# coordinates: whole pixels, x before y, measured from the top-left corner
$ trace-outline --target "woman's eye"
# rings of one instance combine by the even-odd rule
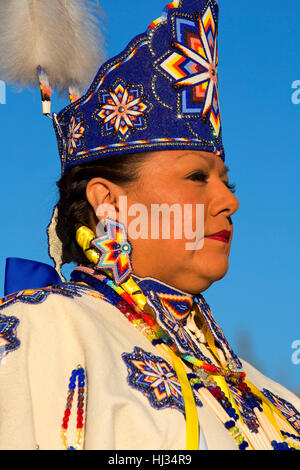
[[[206,182],[209,176],[205,173],[201,172],[195,172],[188,176],[188,179],[195,181]],[[229,190],[233,193],[237,192],[236,191],[236,186],[235,184],[231,184],[227,182],[224,182],[224,183]]]
[[[208,176],[208,175],[202,172],[198,172],[191,174],[188,178],[194,181],[202,181],[202,182],[207,180]]]

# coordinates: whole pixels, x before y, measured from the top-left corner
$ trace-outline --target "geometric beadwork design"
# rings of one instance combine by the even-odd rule
[[[223,146],[218,93],[218,60],[217,41],[219,8],[216,0],[180,0],[168,3],[160,17],[151,23],[147,30],[133,38],[124,50],[101,65],[92,83],[84,95],[53,116],[53,123],[57,138],[63,173],[73,166],[112,156],[133,154],[153,151],[178,150],[205,151],[225,159],[225,154]]]
[[[194,297],[195,300],[198,305],[202,315],[207,323],[212,334],[218,345],[220,346],[228,360],[230,360],[232,366],[233,366],[237,369],[242,369],[242,365],[239,359],[232,349],[225,336],[222,330],[214,318],[214,317],[209,306],[202,295],[200,294]]]
[[[192,308],[193,304],[193,295],[179,290],[170,285],[166,284],[161,281],[151,277],[140,278],[133,273],[133,277],[146,296],[147,296],[150,291],[154,291],[158,296],[162,302],[165,307],[170,311],[176,320],[183,321],[188,317]]]
[[[266,397],[275,407],[279,409],[283,415],[287,420],[292,427],[300,434],[300,413],[293,405],[266,389],[263,389],[262,392]]]
[[[150,277],[141,278],[133,274],[134,279],[142,290],[155,313],[157,322],[162,329],[165,330],[175,343],[180,352],[192,354],[199,359],[210,362],[203,354],[197,346],[197,340],[193,341],[190,335],[184,328],[185,322],[190,313],[193,306],[194,302],[198,305],[200,311],[218,345],[223,351],[230,362],[230,367],[236,369],[242,369],[242,365],[239,359],[234,352],[226,339],[220,327],[214,318],[209,306],[201,294],[197,295],[188,294],[158,280]]]
[[[174,40],[171,44],[173,51],[169,51],[156,62],[156,68],[166,76],[173,81],[173,88],[179,91],[179,112],[183,118],[201,118],[204,122],[208,121],[212,127],[215,137],[219,136],[221,128],[218,89],[218,77],[217,68],[218,62],[217,39],[217,22],[214,15],[214,10],[209,0],[200,14],[196,11],[194,15],[179,13],[172,17]]]
[[[130,242],[127,238],[127,232],[124,224],[108,217],[104,221],[105,228],[107,233],[91,241],[91,246],[97,250],[100,254],[98,261],[93,268],[99,270],[103,270],[107,269],[112,271],[113,277],[117,285],[123,282],[128,278],[132,271],[131,257],[132,247]]]
[[[137,85],[125,84],[120,78],[114,85],[107,90],[102,90],[99,94],[100,108],[92,116],[101,123],[103,135],[113,134],[118,136],[120,140],[125,140],[129,137],[130,133],[134,133],[137,130],[146,130],[146,118],[153,107],[151,103],[147,101],[144,95],[142,85]]]
[[[84,294],[90,295],[95,298],[98,298],[102,300],[106,300],[106,297],[99,292],[92,290],[89,286],[84,286],[75,282],[68,282],[50,286],[43,288],[22,290],[4,297],[0,299],[0,310],[18,302],[31,304],[33,305],[37,305],[43,302],[47,299],[50,294],[58,294],[67,297],[71,298],[80,297]]]
[[[122,358],[127,366],[128,372],[127,380],[129,385],[134,388],[141,391],[148,399],[151,405],[157,409],[162,409],[167,407],[174,408],[185,414],[184,404],[179,381],[172,367],[162,358],[145,351],[141,348],[135,346],[133,354],[122,353]],[[197,406],[202,406],[200,400],[195,397]]]
[[[166,306],[164,305],[159,297],[157,292],[151,291],[148,292],[147,301],[148,305],[152,308],[155,314],[155,319],[157,323],[168,335],[172,339],[176,345],[181,354],[189,353],[201,360],[207,360],[195,343],[191,338],[184,328],[183,324],[175,318]]]
[[[193,303],[190,297],[183,295],[178,295],[163,293],[158,292],[157,294],[167,308],[177,320],[181,320],[185,318],[190,313]]]
[[[20,342],[16,336],[16,329],[20,321],[16,317],[1,315],[0,313],[0,361],[10,352],[16,349],[20,346]]]

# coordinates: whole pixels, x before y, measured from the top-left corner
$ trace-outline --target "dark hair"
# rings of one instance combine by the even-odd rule
[[[105,178],[116,184],[125,185],[138,180],[140,166],[149,153],[145,153],[131,154],[120,156],[109,157],[85,164],[74,166],[56,183],[59,189],[60,197],[57,207],[58,211],[57,219],[56,232],[63,245],[62,249],[63,253],[62,260],[63,264],[72,262],[81,263],[87,263],[87,259],[82,250],[78,245],[75,238],[77,229],[83,225],[91,228],[91,221],[95,216],[93,210],[86,197],[86,188],[88,183],[92,178],[99,177]]]

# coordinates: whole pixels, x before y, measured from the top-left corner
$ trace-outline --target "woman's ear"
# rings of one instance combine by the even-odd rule
[[[109,185],[106,183],[110,183],[106,179],[100,178],[92,178],[88,183],[86,189],[86,196],[89,203],[92,207],[95,213],[96,213],[98,206],[102,204],[106,203],[111,200],[111,197]]]
[[[101,221],[108,216],[112,218],[117,219],[119,212],[119,197],[125,194],[124,189],[120,186],[104,178],[98,177],[90,180],[87,185],[86,190],[86,196],[88,201],[93,209],[95,215],[97,220]]]

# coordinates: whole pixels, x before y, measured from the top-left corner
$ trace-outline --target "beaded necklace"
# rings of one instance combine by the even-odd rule
[[[181,387],[185,408],[187,435],[187,449],[198,449],[198,438],[199,428],[196,419],[197,411],[191,386],[183,363],[188,363],[195,373],[196,377],[191,377],[199,381],[198,394],[229,431],[235,428],[232,432],[237,444],[243,437],[242,448],[248,447],[244,442],[245,436],[252,449],[262,449],[269,450],[287,447],[274,415],[276,415],[284,431],[289,433],[294,430],[279,410],[251,383],[243,375],[243,371],[237,371],[241,376],[236,376],[229,371],[229,366],[217,368],[216,370],[205,371],[206,361],[201,361],[189,354],[183,356],[167,333],[159,327],[155,320],[155,307],[143,293],[132,277],[120,285],[116,285],[112,280],[110,271],[103,271],[106,275],[101,279],[113,291],[118,294],[139,317],[134,324],[160,352],[163,357],[173,364]],[[99,260],[99,253],[90,245],[95,236],[93,231],[83,226],[77,230],[76,235],[77,242],[92,265],[97,265]],[[247,403],[253,417],[245,423],[239,409],[240,399],[236,401],[228,385],[229,381],[236,387],[236,392],[240,393],[242,397]],[[223,364],[208,328],[206,330],[209,347],[218,363]],[[213,380],[211,388],[203,383],[203,375],[206,371],[208,380]],[[227,419],[228,414],[235,419],[235,427]],[[234,411],[230,408],[226,411],[226,398]],[[211,319],[207,316],[206,323],[211,324]],[[219,339],[220,331],[215,334]],[[253,426],[257,422],[259,426]],[[221,335],[221,340],[225,340]]]
[[[187,375],[190,384],[200,397],[213,411],[229,432],[241,451],[248,448],[255,449],[273,449],[290,448],[284,440],[272,418],[272,424],[266,420],[263,411],[266,411],[266,405],[260,397],[257,399],[254,393],[244,380],[246,375],[243,371],[234,371],[213,365],[195,358],[189,354],[181,354],[172,340],[156,323],[153,317],[153,313],[147,306],[144,300],[140,298],[137,304],[136,299],[137,293],[141,294],[139,287],[135,287],[135,298],[123,289],[123,286],[117,286],[110,278],[103,276],[101,282],[115,292],[124,302],[119,301],[116,305],[124,315],[159,351],[162,356],[172,363],[170,351],[192,367],[193,373]],[[233,382],[236,388],[246,401],[251,410],[253,417],[245,424],[237,405],[228,386],[227,382]],[[291,428],[282,415],[280,416],[286,424],[285,431],[291,431]],[[291,447],[298,448],[294,443],[288,442]],[[257,395],[262,395],[258,390]],[[144,309],[140,308],[143,303]],[[278,410],[274,411],[279,414]]]

